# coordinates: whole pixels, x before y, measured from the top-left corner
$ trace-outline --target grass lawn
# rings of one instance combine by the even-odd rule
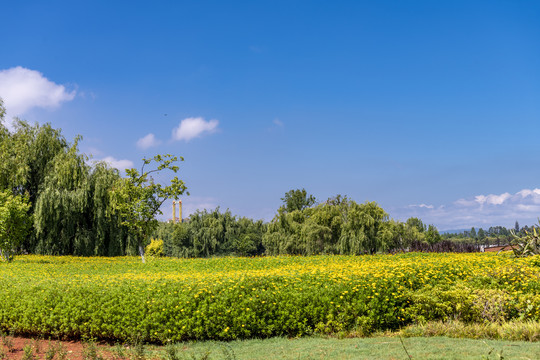
[[[240,360],[249,359],[321,359],[409,359],[399,338],[394,337],[359,338],[339,339],[310,337],[297,339],[275,338],[263,340],[257,340],[235,341],[227,343],[204,342],[192,343],[181,343],[176,345],[177,352],[181,359],[203,359],[209,351],[208,359],[236,359]],[[412,359],[540,359],[540,343],[528,342],[488,340],[459,339],[443,337],[418,337],[414,338],[404,338],[403,342]],[[164,351],[161,347],[156,351]]]

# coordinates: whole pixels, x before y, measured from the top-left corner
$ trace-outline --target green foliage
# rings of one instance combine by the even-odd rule
[[[534,226],[531,231],[524,230],[524,235],[520,237],[513,232],[511,233],[514,238],[512,242],[514,255],[517,257],[524,257],[536,255],[540,255],[540,234]]]
[[[338,196],[314,207],[290,212],[280,211],[269,225],[268,230],[263,238],[263,244],[268,255],[288,254],[304,255],[325,254],[372,254],[383,251],[387,251],[406,247],[408,242],[418,235],[415,227],[389,220],[385,211],[374,202],[359,204],[344,197]]]
[[[438,231],[435,227],[434,225],[430,225],[425,233],[425,241],[429,244],[435,244],[441,241],[441,237]]]
[[[14,197],[9,191],[0,191],[0,258],[4,261],[8,262],[12,261],[17,248],[22,244],[29,231],[31,224],[31,218],[28,214],[30,206],[27,197],[18,195]]]
[[[26,344],[23,348],[23,353],[22,360],[35,360],[34,349],[30,344]]]
[[[95,258],[20,256],[9,266],[0,266],[0,292],[4,296],[0,306],[0,327],[29,335],[35,335],[129,342],[137,333],[141,340],[158,343],[203,339],[226,340],[280,336],[298,336],[320,333],[332,334],[353,332],[367,334],[380,330],[394,330],[409,324],[458,319],[463,322],[488,323],[515,320],[540,321],[540,282],[533,258],[515,259],[486,254],[432,254],[410,253],[395,255],[238,258],[188,259],[173,259],[159,258],[144,267],[136,258]]]
[[[57,353],[57,347],[50,342],[49,340],[47,349],[45,353],[45,360],[53,360],[55,357]]]
[[[15,129],[13,133],[4,132],[4,136],[0,136],[0,190],[9,190],[16,194],[28,194],[31,205],[35,204],[38,196],[40,187],[46,176],[50,171],[50,164],[57,155],[68,150],[69,145],[66,140],[61,134],[60,130],[53,129],[49,123],[41,126],[37,124],[33,126],[22,120],[16,120],[14,124]]]
[[[189,221],[179,224],[162,224],[155,234],[163,238],[166,256],[185,257],[203,257],[231,255],[242,256],[250,256],[263,254],[262,239],[263,234],[266,230],[266,226],[261,220],[257,221],[243,217],[237,218],[228,210],[222,213],[218,208],[212,211],[198,211],[191,215]]]
[[[1,97],[0,99],[0,125],[3,122],[5,114],[5,107],[3,103],[3,99]]]
[[[282,210],[286,212],[299,211],[303,210],[310,207],[315,204],[316,200],[313,195],[309,195],[305,189],[300,190],[299,188],[295,190],[291,190],[287,192],[281,200],[282,200],[284,204]]]
[[[137,240],[141,257],[144,263],[144,252],[143,244],[157,227],[159,222],[155,218],[157,214],[162,214],[160,208],[164,201],[170,198],[177,200],[187,189],[183,181],[176,176],[170,181],[170,185],[164,186],[154,181],[151,175],[159,173],[165,170],[170,170],[176,173],[180,168],[174,164],[179,161],[183,161],[183,157],[179,159],[175,156],[167,154],[165,155],[157,155],[149,159],[143,158],[143,165],[140,172],[133,168],[125,170],[127,177],[118,180],[111,192],[113,202],[113,206],[116,212],[122,219],[122,224],[126,226]],[[155,163],[155,168],[145,171],[145,167],[150,164]]]
[[[159,257],[165,256],[164,255],[164,244],[163,240],[157,239],[153,239],[152,237],[150,244],[146,247],[145,251],[148,256]]]
[[[133,244],[130,244],[127,229],[123,227],[118,216],[113,211],[110,195],[110,191],[119,178],[118,171],[110,168],[104,163],[96,163],[93,168],[86,164],[86,157],[78,154],[76,142],[67,152],[57,155],[51,165],[52,171],[46,177],[35,208],[35,232],[37,240],[35,248],[36,252],[45,254],[106,255],[124,255]]]
[[[27,252],[47,254],[104,255],[122,255],[133,252],[133,245],[126,228],[122,226],[117,215],[113,214],[109,191],[119,178],[118,170],[109,168],[105,163],[96,163],[92,166],[88,165],[88,158],[78,151],[79,136],[70,145],[62,135],[61,131],[52,128],[50,124],[40,125],[30,125],[26,122],[17,119],[14,130],[11,134],[0,124],[0,190],[8,191],[15,195],[27,195],[30,205],[29,213],[33,216],[33,226],[21,246]]]
[[[419,233],[423,233],[426,232],[427,229],[425,224],[419,219],[415,217],[410,217],[412,218],[407,219],[406,224],[410,226],[411,227],[416,228],[416,229]]]
[[[82,358],[84,360],[104,360],[103,355],[99,354],[96,343],[92,341],[88,342],[83,345]]]

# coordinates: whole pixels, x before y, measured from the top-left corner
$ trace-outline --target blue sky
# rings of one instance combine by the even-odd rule
[[[281,203],[280,199],[289,189],[304,188],[321,200],[337,194],[347,195],[358,202],[376,201],[396,220],[418,216],[442,230],[475,226],[534,224],[540,213],[540,41],[540,3],[533,1],[286,1],[86,1],[12,1],[2,5],[0,60],[0,95],[5,101],[8,115],[60,127],[69,139],[82,134],[81,150],[122,167],[139,164],[142,157],[166,152],[185,157],[180,174],[192,195],[183,199],[185,212],[218,206],[239,215],[270,220]]]

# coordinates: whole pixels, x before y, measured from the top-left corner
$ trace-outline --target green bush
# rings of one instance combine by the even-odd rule
[[[146,247],[145,251],[148,256],[159,257],[165,256],[164,255],[164,244],[163,240],[157,239],[151,239],[151,240],[150,244]]]

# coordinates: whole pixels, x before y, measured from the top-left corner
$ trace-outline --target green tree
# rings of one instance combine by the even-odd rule
[[[429,225],[427,230],[425,234],[425,240],[430,244],[435,244],[441,241],[441,237],[437,229],[434,225]]]
[[[157,155],[150,159],[143,158],[143,164],[140,172],[133,168],[125,170],[127,177],[119,179],[114,187],[111,191],[113,207],[122,220],[122,224],[127,227],[136,240],[140,255],[143,263],[145,262],[144,251],[144,246],[149,237],[159,224],[155,217],[159,214],[162,214],[160,208],[164,201],[171,198],[178,200],[179,196],[185,193],[187,189],[185,183],[176,176],[170,181],[170,185],[164,186],[154,181],[151,175],[159,173],[165,170],[170,170],[177,174],[179,167],[174,163],[185,160],[180,157],[180,160],[175,156],[167,154],[165,155]],[[150,170],[145,170],[146,166],[154,163],[155,167]]]
[[[374,202],[359,204],[345,197],[331,198],[315,207],[306,208],[300,211],[286,212],[280,211],[269,225],[263,237],[263,244],[268,255],[292,254],[301,255],[330,254],[357,254],[374,253],[391,249],[395,243],[395,235],[393,227],[389,224],[388,214]]]
[[[30,207],[27,197],[19,195],[15,196],[8,191],[0,191],[0,256],[3,260],[8,262],[12,261],[16,249],[21,245],[29,230],[31,225],[31,217],[27,214]]]
[[[0,191],[5,190],[15,195],[27,195],[30,203],[29,213],[33,219],[33,227],[21,246],[27,252],[46,254],[68,254],[88,256],[98,255],[103,256],[123,255],[136,252],[127,230],[120,222],[118,216],[113,213],[109,191],[120,177],[118,171],[101,162],[90,165],[87,156],[79,152],[78,144],[82,137],[76,137],[73,143],[69,144],[58,129],[53,129],[50,124],[38,125],[31,125],[21,120],[15,120],[14,129],[11,133],[0,123]]]
[[[411,227],[415,227],[416,228],[418,232],[422,233],[426,232],[427,229],[425,224],[423,224],[422,220],[419,219],[415,217],[410,217],[412,218],[407,219],[406,224]]]
[[[36,244],[34,251],[38,253],[55,255],[104,256],[125,255],[128,250],[133,247],[128,242],[129,236],[126,228],[121,225],[118,215],[114,214],[111,202],[110,191],[120,178],[118,171],[101,162],[91,166],[87,164],[87,156],[78,153],[77,139],[67,152],[63,152],[57,155],[51,163],[49,172],[42,183],[34,212],[34,225],[36,237]]]
[[[479,228],[478,233],[477,231],[477,236],[480,241],[484,240],[486,237],[486,232],[482,229],[484,228]]]
[[[31,125],[24,121],[17,119],[14,123],[14,129],[12,133],[4,132],[4,136],[0,136],[0,189],[10,190],[15,194],[28,194],[30,203],[34,206],[42,184],[50,170],[50,164],[58,154],[67,152],[71,146],[61,134],[61,130],[52,128],[50,124],[41,125],[37,124]],[[5,128],[0,124],[0,128]]]
[[[305,189],[300,190],[299,188],[295,190],[291,190],[287,192],[281,200],[282,200],[284,204],[283,209],[287,212],[291,212],[297,210],[301,211],[302,210],[310,207],[315,204],[316,200],[313,195],[309,195]]]

